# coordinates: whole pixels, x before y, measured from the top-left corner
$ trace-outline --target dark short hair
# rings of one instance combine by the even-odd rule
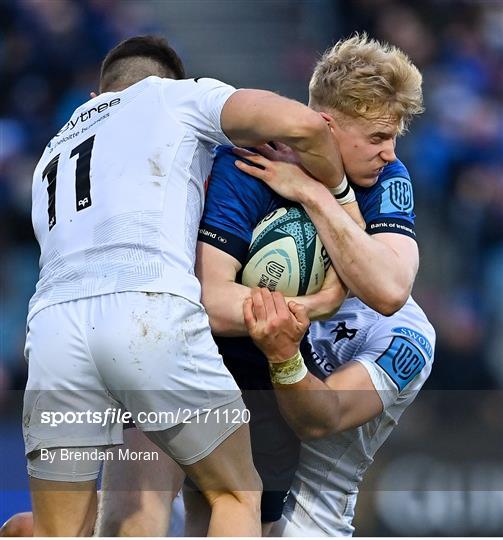
[[[185,70],[182,62],[175,50],[169,46],[167,40],[159,36],[148,35],[137,36],[124,40],[108,52],[101,65],[100,81],[103,81],[104,75],[116,61],[131,57],[143,57],[151,59],[160,64],[165,70],[165,76],[176,80],[185,78]]]

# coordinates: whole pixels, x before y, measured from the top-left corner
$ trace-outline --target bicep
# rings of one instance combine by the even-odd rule
[[[235,145],[242,146],[254,145],[260,142],[267,142],[265,141],[258,141],[255,135],[260,132],[260,128],[255,121],[263,114],[264,107],[267,108],[270,101],[274,99],[274,94],[261,90],[241,89],[234,93],[226,102],[221,113],[221,125],[224,132],[227,136]],[[262,131],[266,131],[268,126],[263,126]]]
[[[367,370],[364,365],[357,361],[352,361],[342,366],[325,380],[325,384],[330,388],[338,392],[340,417],[337,429],[338,432],[354,428],[362,425],[381,414],[383,410],[383,403],[377,391]]]

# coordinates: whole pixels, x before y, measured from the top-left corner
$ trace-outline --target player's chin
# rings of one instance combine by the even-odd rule
[[[352,182],[357,185],[366,188],[371,187],[376,183],[378,178],[378,174],[373,173],[369,173],[371,174],[360,175],[354,178],[351,178]]]

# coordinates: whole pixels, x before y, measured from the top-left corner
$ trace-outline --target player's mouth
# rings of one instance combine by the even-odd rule
[[[366,173],[366,178],[376,180],[379,175],[380,175],[384,168],[385,167],[379,167],[381,168],[376,168],[368,171],[367,175]]]

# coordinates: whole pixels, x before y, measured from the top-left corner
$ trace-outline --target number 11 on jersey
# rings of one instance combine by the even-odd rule
[[[95,135],[93,135],[72,150],[70,154],[70,158],[78,155],[75,175],[76,209],[77,212],[89,207],[92,203],[91,195],[90,174],[90,164]],[[49,231],[56,223],[56,194],[57,172],[59,161],[60,153],[49,162],[42,174],[43,179],[47,178],[48,182],[47,190],[48,192],[48,221]]]

